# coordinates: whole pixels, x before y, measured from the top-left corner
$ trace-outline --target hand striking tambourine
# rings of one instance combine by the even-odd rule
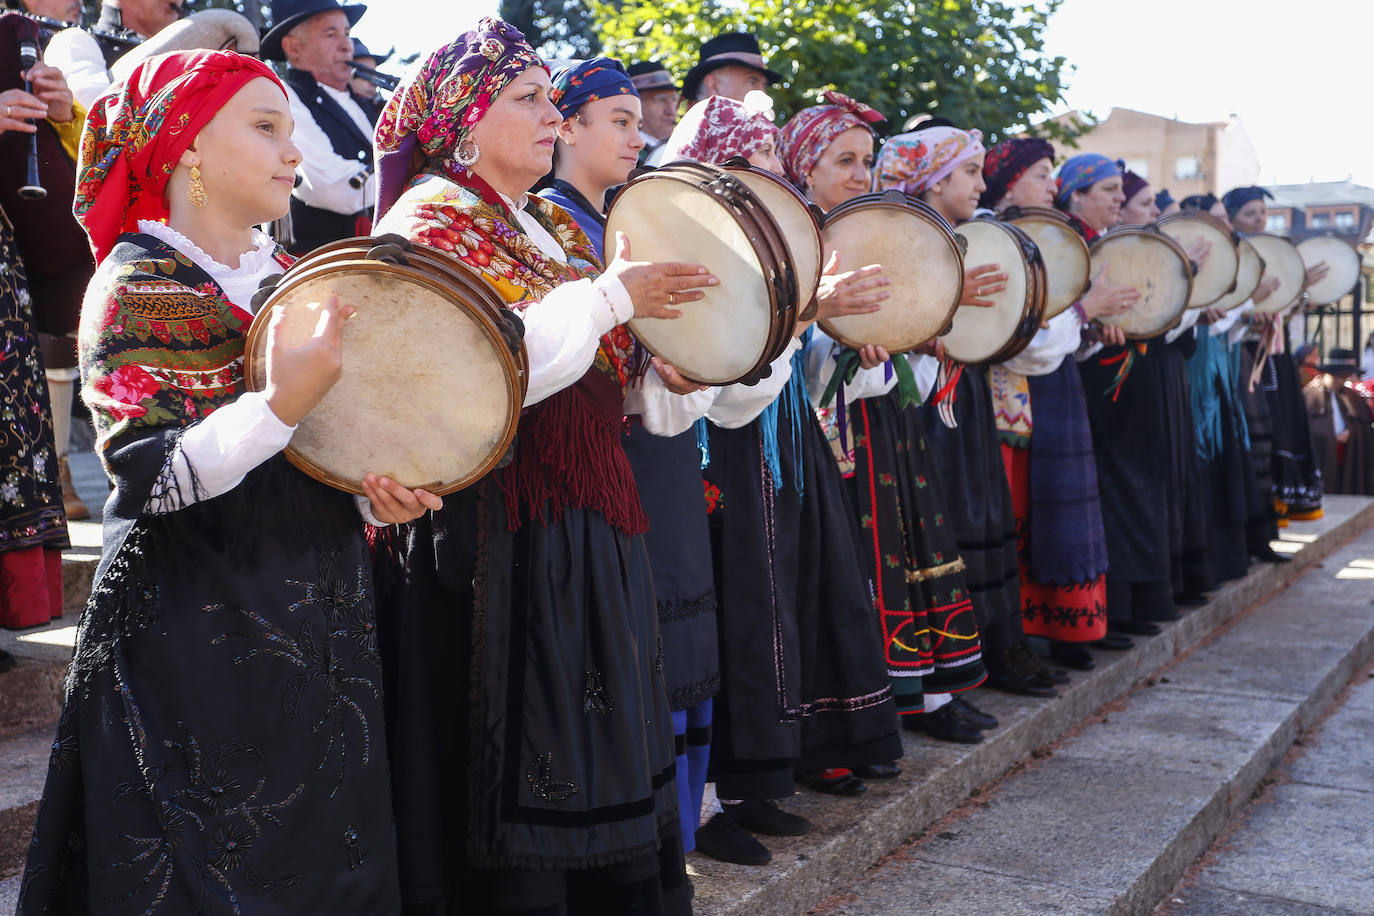
[[[254,297],[259,308],[246,338],[244,374],[249,391],[266,388],[267,329],[275,311],[285,312],[279,330],[288,344],[309,340],[318,321],[318,305],[333,296],[357,310],[343,330],[341,378],[297,426],[285,453],[286,459],[310,476],[348,493],[363,494],[363,477],[369,473],[390,478],[404,487],[445,495],[478,481],[500,463],[513,441],[528,382],[528,363],[521,341],[522,325],[498,294],[454,256],[395,237],[342,240],[308,254]]]
[[[963,305],[956,310],[950,330],[942,337],[945,353],[952,359],[971,364],[1003,362],[1019,354],[1031,341],[1045,316],[1048,290],[1046,269],[1037,246],[1026,233],[1013,224],[986,217],[964,221],[954,231],[968,242],[963,261],[969,265],[996,264],[1007,277],[1004,291],[988,296],[995,304],[991,306]]]
[[[1309,300],[1313,305],[1324,305],[1336,302],[1353,291],[1358,281],[1361,268],[1361,255],[1348,241],[1333,234],[1324,234],[1305,239],[1296,246],[1305,264],[1309,268],[1324,263],[1328,270],[1327,275],[1307,288]]]
[[[891,294],[878,311],[823,320],[819,323],[831,338],[854,350],[873,344],[895,354],[913,350],[932,340],[948,328],[962,296],[964,260],[960,242],[952,227],[932,207],[897,190],[856,196],[827,213],[822,233],[825,250],[838,252],[838,274],[877,264],[891,284]]]
[[[999,215],[1002,220],[1009,222],[1029,236],[1038,249],[1044,265],[1048,287],[1045,319],[1052,318],[1069,308],[1086,294],[1091,285],[1091,257],[1087,243],[1075,229],[1067,216],[1057,209],[1038,207],[1009,207]]]
[[[1105,282],[1135,288],[1141,298],[1127,311],[1097,319],[1102,323],[1121,328],[1128,339],[1147,339],[1165,332],[1178,324],[1190,300],[1193,280],[1192,265],[1184,249],[1174,240],[1155,227],[1120,227],[1106,231],[1090,245],[1093,277],[1106,268]]]
[[[1212,306],[1235,287],[1239,268],[1239,256],[1236,234],[1225,222],[1209,213],[1194,210],[1176,212],[1160,217],[1154,225],[1175,240],[1188,253],[1201,241],[1211,246],[1208,254],[1200,263],[1194,277],[1188,308],[1203,308]]]
[[[1246,237],[1264,263],[1262,278],[1278,278],[1279,286],[1261,301],[1254,302],[1255,312],[1265,314],[1275,314],[1285,311],[1298,302],[1306,286],[1306,264],[1296,246],[1286,238],[1268,233],[1257,233]]]
[[[785,350],[794,333],[800,310],[799,271],[791,251],[808,249],[804,237],[790,243],[764,201],[740,175],[715,166],[683,161],[671,163],[633,178],[615,195],[607,214],[606,237],[613,240],[617,231],[626,234],[634,259],[642,261],[685,261],[706,266],[720,281],[719,286],[703,288],[704,298],[677,306],[682,315],[675,319],[635,318],[628,323],[631,331],[649,352],[675,367],[686,380],[697,384],[724,385],[759,377]],[[805,235],[805,220],[789,228]]]

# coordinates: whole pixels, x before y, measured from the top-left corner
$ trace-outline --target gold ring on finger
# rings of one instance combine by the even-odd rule
[[[668,301],[669,305],[675,305],[675,296],[674,292],[670,291],[668,293]]]

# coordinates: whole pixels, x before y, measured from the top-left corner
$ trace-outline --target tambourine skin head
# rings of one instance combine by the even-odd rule
[[[1254,303],[1255,312],[1265,314],[1275,314],[1286,310],[1297,302],[1306,286],[1306,267],[1301,254],[1292,242],[1283,237],[1267,233],[1257,233],[1247,237],[1264,263],[1263,277],[1275,276],[1280,280],[1278,288],[1264,299]]]
[[[1013,207],[1003,212],[1002,216],[1031,238],[1039,250],[1045,267],[1047,287],[1047,304],[1045,318],[1051,318],[1068,309],[1088,291],[1091,283],[1089,250],[1087,244],[1062,213],[1049,208]]]
[[[1175,212],[1162,217],[1155,224],[1159,230],[1170,236],[1188,253],[1199,240],[1210,243],[1211,249],[1193,279],[1189,308],[1203,308],[1211,306],[1235,288],[1239,266],[1239,257],[1232,231],[1224,222],[1208,213],[1190,212]]]
[[[1027,235],[1011,224],[988,218],[976,218],[960,224],[954,231],[966,240],[965,263],[972,266],[995,263],[1007,276],[1006,289],[989,297],[996,303],[992,307],[962,306],[956,310],[951,328],[942,338],[945,351],[952,359],[971,364],[1005,361],[1021,352],[1033,337],[1045,312],[1045,269],[1039,251]]]
[[[461,489],[486,475],[504,455],[513,440],[526,386],[524,353],[513,354],[490,311],[490,303],[460,284],[448,282],[437,271],[370,260],[331,260],[326,254],[322,265],[305,258],[288,272],[251,325],[245,347],[245,379],[249,390],[262,390],[266,384],[267,327],[274,312],[284,313],[279,329],[288,344],[309,339],[318,319],[318,304],[333,295],[357,310],[344,327],[342,377],[298,425],[286,451],[287,459],[310,475],[341,490],[361,494],[363,477],[369,473],[391,478],[407,488],[423,488],[440,495]]]
[[[1095,277],[1103,267],[1107,267],[1106,282],[1133,287],[1142,296],[1129,311],[1099,319],[1101,323],[1120,327],[1129,339],[1144,339],[1156,336],[1177,325],[1188,305],[1192,287],[1192,268],[1185,251],[1168,235],[1149,228],[1125,227],[1107,231],[1091,245],[1092,273]]]
[[[1305,265],[1309,268],[1323,262],[1327,268],[1327,275],[1307,288],[1310,302],[1315,305],[1324,305],[1336,302],[1353,291],[1358,281],[1361,268],[1361,257],[1357,250],[1344,239],[1332,235],[1313,236],[1298,243],[1297,247]]]
[[[1238,255],[1238,268],[1234,287],[1209,307],[1226,311],[1239,307],[1250,299],[1259,285],[1264,265],[1257,252],[1247,239],[1237,236],[1236,247]]]
[[[777,314],[777,289],[791,277],[789,265],[765,264],[760,255],[761,239],[751,236],[749,217],[739,217],[732,203],[735,193],[749,190],[722,170],[696,163],[674,163],[630,181],[616,196],[607,215],[606,237],[625,232],[635,261],[696,263],[706,266],[720,281],[719,286],[703,288],[704,298],[674,306],[683,314],[677,319],[633,318],[628,325],[647,350],[677,368],[691,382],[714,385],[731,384],[755,373],[775,357],[781,339],[795,319],[796,302],[784,319]]]
[[[882,346],[892,354],[910,351],[935,338],[950,323],[962,292],[963,262],[956,236],[945,221],[929,208],[896,190],[854,198],[829,213],[823,231],[824,250],[838,252],[837,272],[844,273],[876,263],[890,283],[890,295],[877,312],[828,319],[820,322],[827,334],[844,345],[855,348],[870,344]]]

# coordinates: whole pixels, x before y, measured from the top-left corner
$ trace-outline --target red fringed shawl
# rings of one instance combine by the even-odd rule
[[[599,511],[611,525],[631,535],[648,531],[648,519],[641,507],[630,464],[620,441],[624,392],[632,361],[633,339],[622,325],[602,337],[592,368],[576,383],[524,411],[520,419],[513,462],[495,474],[505,498],[508,523],[513,531],[526,521],[556,522],[567,507]],[[565,282],[597,276],[603,270],[588,239],[566,212],[547,200],[531,195],[525,209],[562,244],[569,260],[566,264],[545,256],[525,233],[500,196],[478,177],[467,171],[445,176],[424,175],[424,182],[412,185],[379,224],[378,233],[390,231],[455,254],[493,287],[518,314]]]

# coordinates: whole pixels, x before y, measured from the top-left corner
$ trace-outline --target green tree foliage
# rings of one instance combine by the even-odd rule
[[[520,30],[541,55],[547,59],[592,57],[599,53],[601,44],[595,31],[588,6],[581,0],[500,0],[499,15]]]
[[[781,116],[813,103],[820,89],[837,89],[873,106],[888,115],[887,131],[896,134],[908,117],[925,112],[948,118],[959,126],[978,127],[993,141],[1030,126],[1031,119],[1061,100],[1066,60],[1045,53],[1043,38],[1049,19],[1063,0],[1036,5],[985,0],[604,0],[586,0],[605,51],[626,61],[660,59],[680,78],[693,65],[701,42],[722,31],[748,30],[757,36],[770,67],[783,75],[783,83],[772,92]],[[1056,125],[1044,125],[1039,130],[1062,137],[1064,132]]]

